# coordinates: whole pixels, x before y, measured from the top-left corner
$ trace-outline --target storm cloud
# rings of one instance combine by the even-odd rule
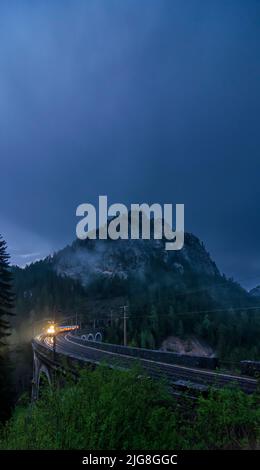
[[[137,0],[1,1],[0,11],[0,230],[9,244],[13,262],[24,264],[25,260],[46,255],[74,239],[76,223],[75,211],[78,204],[85,202],[96,204],[99,195],[108,195],[109,203],[185,203],[185,228],[201,238],[222,271],[239,279],[247,286],[260,283],[260,227],[259,214],[260,202],[259,179],[260,172],[259,93],[260,60],[259,51],[260,30],[257,26],[260,10],[259,1],[225,1]]]

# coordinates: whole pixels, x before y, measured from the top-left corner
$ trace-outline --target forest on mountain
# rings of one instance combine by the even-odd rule
[[[103,328],[105,341],[123,344],[123,327],[121,303],[128,306],[128,345],[149,348],[160,348],[164,339],[171,335],[184,339],[195,337],[212,347],[218,357],[224,360],[260,359],[260,304],[259,299],[251,296],[237,283],[219,274],[198,273],[186,268],[180,279],[179,273],[167,270],[161,260],[152,258],[142,274],[133,271],[123,278],[117,275],[109,276],[101,273],[92,275],[87,285],[83,285],[78,281],[66,275],[58,274],[49,259],[37,262],[23,269],[17,267],[13,268],[14,286],[17,298],[16,307],[17,316],[13,328],[23,336],[30,338],[33,329],[39,320],[47,318],[65,318],[76,314],[84,327],[92,327],[94,320],[97,327]]]

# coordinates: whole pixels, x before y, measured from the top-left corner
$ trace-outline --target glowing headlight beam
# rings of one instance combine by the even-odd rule
[[[55,326],[54,325],[50,325],[48,329],[47,330],[47,334],[54,335],[55,333]]]

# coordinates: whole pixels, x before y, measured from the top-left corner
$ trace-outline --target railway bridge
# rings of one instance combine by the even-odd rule
[[[255,378],[218,370],[218,362],[216,358],[196,357],[161,351],[130,347],[104,343],[96,341],[91,341],[77,332],[63,332],[54,338],[44,335],[34,338],[32,343],[34,356],[33,379],[32,395],[33,399],[38,399],[42,381],[47,380],[49,384],[61,385],[65,380],[68,371],[76,377],[78,373],[78,366],[95,368],[97,364],[106,363],[109,367],[127,370],[137,364],[145,374],[155,379],[166,379],[173,393],[180,394],[184,392],[194,394],[199,392],[206,393],[210,387],[218,388],[235,385],[247,393],[253,393],[257,387],[257,382]]]
[[[82,365],[83,362],[87,362],[91,365],[93,365],[91,361],[83,361],[79,358],[70,354],[66,354],[63,350],[61,353],[58,341],[57,342],[58,334],[56,337],[43,334],[44,335],[39,335],[32,340],[33,356],[33,369],[32,392],[32,397],[34,400],[39,398],[39,394],[42,384],[47,382],[50,386],[55,385],[59,385],[64,382],[66,374],[70,372],[75,378],[78,374],[77,370],[79,365]],[[94,341],[96,344],[102,341],[103,334],[102,330],[94,329],[81,330],[79,337],[83,340],[89,342]]]

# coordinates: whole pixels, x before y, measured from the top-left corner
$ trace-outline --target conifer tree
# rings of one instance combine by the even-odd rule
[[[10,366],[8,351],[6,340],[10,332],[10,326],[9,321],[10,315],[13,315],[14,297],[12,290],[12,278],[9,263],[9,256],[7,252],[7,247],[6,243],[0,235],[0,404],[1,402],[0,411],[0,420],[4,419],[8,417],[10,406],[12,399],[11,389]]]

